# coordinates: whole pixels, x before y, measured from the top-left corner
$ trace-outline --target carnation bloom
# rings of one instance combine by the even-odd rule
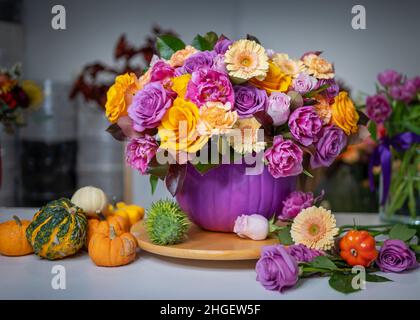
[[[200,119],[197,126],[197,129],[200,135],[208,135],[208,136],[225,134],[229,132],[236,122],[238,118],[238,115],[236,111],[231,111],[231,107],[229,103],[225,104],[225,105],[219,102],[208,102],[200,108]]]
[[[311,75],[319,79],[329,79],[334,78],[334,70],[333,65],[323,58],[316,54],[312,53],[308,54],[306,54],[302,59],[303,62],[306,67],[306,72]]]
[[[290,116],[288,123],[292,136],[300,143],[305,146],[309,146],[315,141],[317,140],[317,136],[320,131],[322,127],[322,122],[312,106],[305,106],[297,108]]]
[[[200,136],[196,128],[200,117],[198,107],[193,103],[178,97],[174,101],[172,106],[165,114],[158,129],[158,134],[161,140],[160,149],[166,149],[177,152],[182,151],[192,153],[196,152],[202,148],[208,141],[208,136]]]
[[[144,174],[146,173],[148,165],[155,155],[158,149],[158,145],[153,137],[146,134],[146,135],[137,138],[133,138],[127,145],[126,150],[126,161],[128,165]]]
[[[329,209],[327,210],[321,207],[312,206],[301,211],[295,218],[291,227],[291,234],[293,241],[297,244],[302,244],[312,249],[324,250],[328,250],[332,248],[334,244],[334,237],[338,234],[338,229],[336,226],[336,219]]]
[[[331,117],[332,113],[331,106],[329,103],[328,99],[322,95],[318,95],[314,97],[317,101],[317,105],[316,103],[314,106],[315,111],[319,117],[322,121],[323,125],[328,125],[331,121]]]
[[[292,80],[291,76],[288,75],[281,71],[279,67],[272,62],[269,62],[269,68],[265,78],[261,80],[257,78],[252,78],[249,82],[258,88],[266,90],[267,93],[270,94],[273,92],[286,92],[290,85]]]
[[[158,60],[151,68],[150,81],[153,82],[159,81],[164,82],[170,78],[174,76],[175,69],[169,65],[169,64],[162,60]]]
[[[179,97],[184,98],[185,98],[186,93],[188,84],[191,79],[191,75],[189,74],[185,74],[171,79],[172,81],[172,85],[171,89],[175,92],[176,92]]]
[[[394,70],[389,69],[379,73],[377,78],[379,82],[382,86],[387,87],[400,84],[402,79],[402,75],[396,71]]]
[[[417,91],[415,87],[412,83],[407,81],[405,84],[401,85],[396,85],[389,88],[389,95],[394,99],[408,104],[409,103],[414,99],[416,95],[416,91]]]
[[[359,116],[354,105],[347,92],[341,91],[337,97],[336,96],[334,102],[331,107],[332,109],[332,122],[339,127],[348,135],[352,134],[357,133],[358,129],[358,125]]]
[[[278,126],[286,123],[290,114],[290,109],[291,97],[284,93],[280,92],[273,92],[270,96],[268,100],[267,114],[272,118],[274,126]]]
[[[255,152],[259,152],[264,150],[266,143],[260,139],[258,132],[262,125],[253,117],[249,118],[238,119],[234,125],[234,129],[238,129],[231,132],[235,133],[239,132],[241,135],[233,135],[228,138],[228,143],[232,146],[235,151],[239,153],[244,154]]]
[[[202,69],[192,73],[192,77],[188,84],[185,97],[193,102],[200,107],[207,102],[220,102],[224,104],[229,102],[233,107],[234,103],[234,93],[232,85],[227,75],[210,69]]]
[[[249,238],[253,240],[263,240],[267,238],[269,231],[269,223],[267,219],[263,216],[258,214],[253,214],[251,215],[242,215],[238,217],[235,221],[234,228],[233,232],[237,234],[237,235],[241,237],[245,237]]]
[[[193,54],[197,52],[197,49],[189,45],[188,45],[183,49],[179,50],[172,54],[171,59],[170,57],[169,64],[173,67],[179,67],[184,65],[186,59],[190,57]]]
[[[109,89],[107,93],[107,101],[105,107],[106,111],[105,113],[107,117],[111,123],[116,123],[120,117],[128,115],[127,114],[128,107],[131,103],[134,95],[140,88],[137,77],[134,73],[125,73],[127,74],[120,75],[116,77],[115,82]]]
[[[225,63],[230,76],[242,80],[248,80],[255,77],[261,80],[265,77],[268,70],[268,57],[263,47],[254,41],[242,39],[231,44],[225,54]]]
[[[302,61],[298,60],[291,59],[287,54],[283,53],[276,53],[271,58],[273,62],[274,63],[278,66],[283,73],[292,77],[292,78],[296,78],[305,68]]]
[[[333,126],[327,126],[322,129],[319,139],[315,145],[315,152],[311,155],[310,159],[310,163],[312,168],[327,167],[331,165],[345,147],[347,143],[347,137],[341,128]]]
[[[392,112],[392,109],[385,95],[381,94],[376,94],[378,95],[371,96],[367,98],[366,103],[366,111],[369,118],[373,121],[377,123],[382,123],[386,120],[388,119]]]
[[[281,135],[274,137],[273,146],[265,151],[265,157],[268,162],[268,170],[273,177],[276,178],[299,175],[303,170],[302,164],[303,156],[303,151],[294,143],[290,140],[284,140]]]
[[[312,192],[307,192],[307,193],[299,191],[295,191],[290,193],[287,198],[283,202],[283,207],[281,215],[278,217],[281,219],[292,219],[296,217],[303,209],[310,207],[314,204],[314,197]]]

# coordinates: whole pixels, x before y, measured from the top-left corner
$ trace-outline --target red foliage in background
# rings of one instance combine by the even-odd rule
[[[166,34],[177,36],[172,30],[164,30],[157,26],[152,27],[152,34],[146,37],[144,44],[137,47],[127,41],[125,34],[121,35],[115,47],[114,54],[114,59],[118,66],[108,66],[101,62],[94,62],[86,65],[74,83],[70,95],[70,99],[75,99],[80,93],[84,98],[86,102],[96,102],[99,107],[104,108],[106,101],[106,94],[109,88],[113,83],[115,76],[128,72],[132,72],[139,76],[142,74],[146,66],[148,66],[154,54],[156,54],[156,38],[161,35]]]

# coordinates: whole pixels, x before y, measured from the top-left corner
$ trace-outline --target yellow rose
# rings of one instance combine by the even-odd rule
[[[200,136],[196,128],[200,117],[198,107],[193,103],[178,97],[174,101],[172,107],[170,107],[164,116],[158,129],[158,134],[161,140],[160,148],[177,152],[182,151],[193,153],[199,151],[208,141],[208,136]]]
[[[178,67],[183,65],[188,57],[197,52],[197,50],[193,47],[189,45],[188,44],[185,48],[177,51],[172,55],[169,61],[170,66],[174,67]]]
[[[214,135],[227,134],[236,122],[238,118],[237,111],[231,111],[230,103],[226,104],[225,105],[219,102],[208,102],[200,108],[200,120],[197,127],[198,132],[202,135],[207,135],[209,136]]]
[[[359,116],[352,101],[349,97],[347,92],[341,91],[337,97],[336,95],[334,102],[331,107],[332,108],[331,113],[331,118],[333,123],[339,127],[348,135],[352,134],[357,133],[358,129],[357,125],[359,118]]]
[[[177,93],[179,97],[184,98],[185,96],[188,84],[191,78],[191,75],[189,74],[185,74],[171,79],[173,84],[172,85],[171,89]]]
[[[116,77],[115,83],[110,87],[107,93],[107,101],[105,106],[106,112],[106,116],[111,123],[116,123],[120,117],[127,115],[127,111],[128,107],[131,103],[133,96],[140,88],[136,75],[132,73],[127,73]]]
[[[261,89],[265,89],[268,94],[278,91],[279,92],[286,92],[290,85],[292,80],[291,76],[285,74],[281,70],[277,65],[270,61],[269,64],[269,68],[265,79],[261,81],[256,79],[257,78],[252,78],[249,82],[255,86]]]

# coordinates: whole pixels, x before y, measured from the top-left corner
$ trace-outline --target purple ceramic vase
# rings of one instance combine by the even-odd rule
[[[188,164],[186,176],[182,188],[176,196],[177,202],[195,224],[204,229],[213,231],[232,232],[236,218],[243,214],[261,214],[268,218],[272,217],[273,213],[279,214],[283,206],[283,200],[296,188],[297,177],[277,178],[272,177],[265,166],[263,173],[256,175],[245,175],[246,164],[223,164],[202,175],[193,166]]]

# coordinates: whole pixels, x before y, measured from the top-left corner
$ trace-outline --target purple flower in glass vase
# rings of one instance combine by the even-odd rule
[[[216,55],[216,52],[212,51],[200,51],[196,53],[187,58],[183,67],[186,72],[189,73],[193,73],[194,71],[198,71],[205,68],[210,68],[213,66],[213,62]]]
[[[286,140],[281,136],[275,136],[272,147],[265,151],[265,157],[268,162],[268,170],[273,177],[276,178],[299,175],[303,170],[302,164],[303,156],[303,151],[294,143],[290,140]]]
[[[312,192],[307,192],[307,193],[300,191],[295,191],[290,193],[287,198],[283,202],[283,207],[281,215],[278,217],[281,219],[286,220],[295,218],[303,209],[311,207],[314,203],[314,197]]]
[[[369,118],[373,121],[377,123],[382,123],[386,120],[388,119],[392,112],[392,109],[385,95],[381,94],[376,94],[378,95],[371,96],[367,98],[366,103],[366,111]]]
[[[159,82],[153,82],[148,84],[134,96],[131,104],[128,110],[128,114],[133,122],[133,129],[140,132],[150,128],[156,128],[159,124],[167,109],[172,105],[172,101],[170,95]]]
[[[263,111],[266,109],[268,98],[266,91],[262,90],[250,85],[234,85],[235,101],[235,109],[241,118],[251,117],[255,113],[259,111]]]
[[[396,71],[394,70],[389,69],[379,73],[377,78],[380,84],[385,87],[388,87],[400,84],[402,79],[402,75]]]
[[[185,97],[195,103],[199,107],[208,102],[219,102],[223,104],[230,103],[232,107],[234,104],[234,92],[230,80],[226,74],[210,69],[202,69],[192,73],[192,77],[188,84]]]
[[[324,95],[329,99],[332,99],[338,95],[340,90],[339,86],[335,81],[334,79],[322,79],[320,80],[319,80],[317,85],[317,89],[324,85],[328,85],[328,89],[327,87],[322,93]]]
[[[273,125],[278,126],[286,123],[290,114],[290,108],[291,98],[290,96],[280,92],[273,92],[270,96],[268,100],[268,106],[267,111],[268,115],[270,115],[273,120]]]
[[[301,94],[305,94],[309,92],[314,89],[317,85],[317,79],[307,74],[302,72],[292,81],[292,88],[296,91]]]
[[[304,146],[308,146],[317,140],[317,136],[322,128],[322,122],[313,107],[309,106],[303,106],[305,107],[300,107],[293,111],[289,118],[288,124],[289,124],[290,131],[293,137]]]
[[[158,60],[153,66],[151,72],[151,79],[150,77],[151,82],[162,81],[163,81],[170,78],[174,76],[175,70],[175,69],[165,62],[161,60]]]
[[[415,98],[416,92],[414,87],[412,83],[406,83],[407,84],[393,86],[389,89],[389,93],[392,98],[398,101],[401,101],[408,104],[409,103]]]
[[[234,42],[226,38],[220,38],[216,43],[214,47],[214,51],[218,54],[220,54],[224,55],[226,51],[227,51],[229,47],[229,46]]]
[[[335,126],[330,125],[323,128],[320,133],[320,137],[315,146],[316,150],[314,154],[311,155],[310,160],[310,164],[312,168],[326,167],[330,166],[339,155],[346,145],[347,143],[347,136],[343,130]]]
[[[383,245],[380,249],[379,254],[377,258],[376,263],[381,271],[386,272],[391,272],[396,273],[415,268],[417,268],[419,265],[416,259],[416,255],[408,246],[404,241],[400,240],[386,240]]]
[[[286,249],[287,251],[297,262],[302,263],[307,263],[313,261],[316,257],[324,255],[324,252],[321,251],[316,249],[311,249],[302,244],[298,244],[296,245],[292,245],[287,247]]]
[[[414,87],[416,91],[416,92],[420,92],[420,76],[417,76],[413,78],[408,80],[407,82],[410,81]]]
[[[133,138],[128,144],[126,148],[126,161],[128,165],[144,174],[146,173],[148,165],[155,155],[158,149],[158,145],[155,139],[151,136],[146,134],[146,135],[137,138]]]
[[[267,246],[262,248],[261,256],[256,265],[257,280],[261,283],[263,287],[269,290],[275,290],[281,292],[286,288],[294,286],[298,280],[299,269],[297,261],[289,254],[284,246],[280,245],[274,245],[272,246]]]

